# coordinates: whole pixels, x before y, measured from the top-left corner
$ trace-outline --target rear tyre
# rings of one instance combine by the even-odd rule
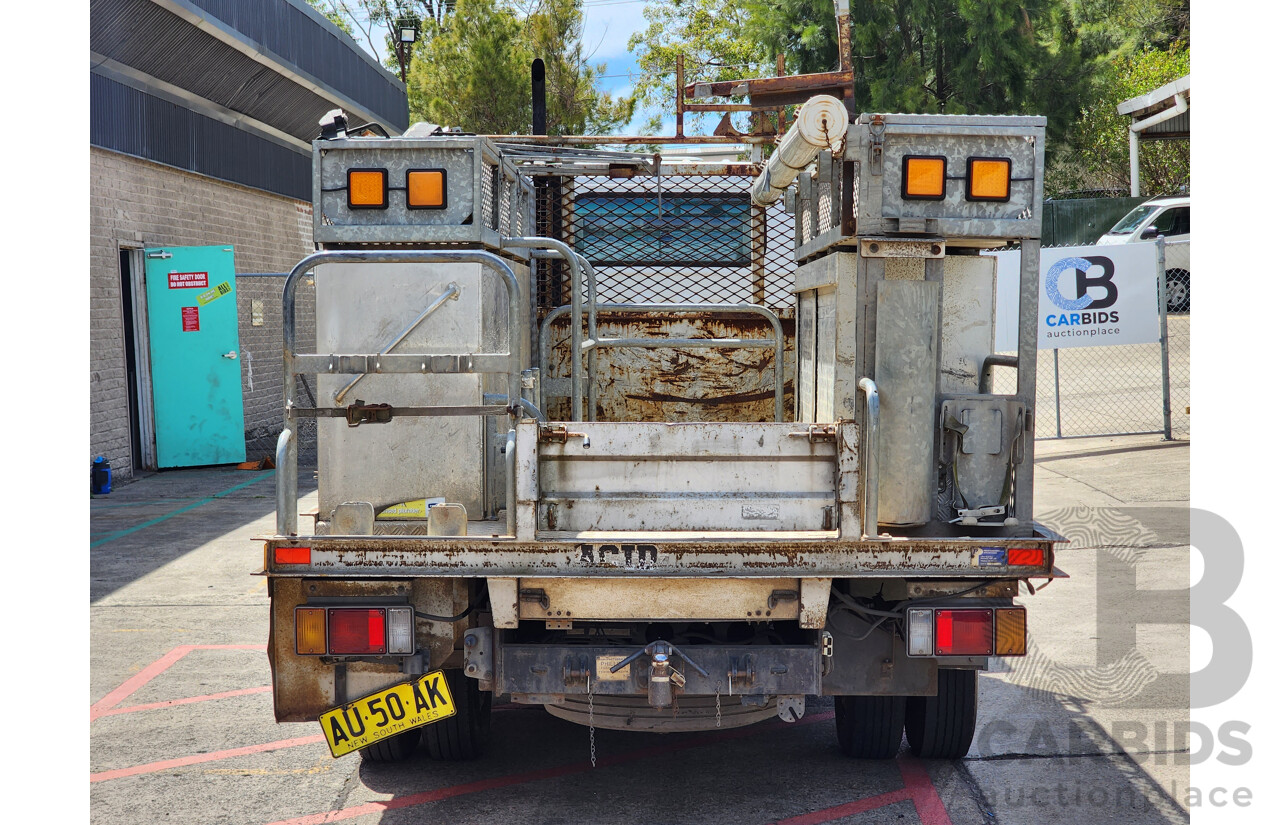
[[[394,762],[405,761],[413,755],[421,741],[421,729],[415,728],[393,736],[362,749],[358,752],[365,761],[376,762]]]
[[[864,759],[887,759],[895,757],[899,750],[903,734],[906,698],[897,696],[836,696],[835,701],[835,717],[837,737],[841,749],[848,757]]]
[[[1171,313],[1190,312],[1190,276],[1189,271],[1180,268],[1166,269],[1166,311]]]
[[[461,670],[445,670],[445,676],[450,692],[457,706],[457,713],[452,717],[424,727],[422,735],[429,756],[433,759],[445,761],[460,761],[478,758],[487,748],[489,737],[492,694],[480,690],[478,680],[465,677]]]
[[[921,758],[940,759],[959,759],[967,754],[975,732],[977,700],[977,671],[951,670],[938,670],[938,694],[932,697],[909,697],[906,702],[905,733],[913,753]]]

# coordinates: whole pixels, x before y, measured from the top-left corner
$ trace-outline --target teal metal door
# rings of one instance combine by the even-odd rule
[[[246,460],[233,247],[215,246],[150,249],[145,251],[146,289],[157,463],[159,468],[234,463]]]

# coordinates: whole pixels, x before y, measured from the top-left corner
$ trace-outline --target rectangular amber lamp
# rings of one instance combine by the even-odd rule
[[[420,170],[409,170],[407,177],[407,204],[410,209],[443,209],[446,205],[446,171],[440,169]]]

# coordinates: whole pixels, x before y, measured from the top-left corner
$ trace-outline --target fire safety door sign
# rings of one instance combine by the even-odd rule
[[[197,332],[200,330],[199,317],[199,308],[194,306],[181,308],[182,328],[182,332]]]
[[[208,272],[181,272],[173,271],[168,273],[168,289],[182,289],[191,288],[208,289]]]

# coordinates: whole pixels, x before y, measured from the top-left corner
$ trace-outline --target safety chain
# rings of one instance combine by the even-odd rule
[[[589,709],[589,738],[590,760],[592,767],[595,768],[597,763],[595,735],[594,720],[594,712],[593,693],[590,675],[588,672],[587,677],[587,690]]]
[[[716,684],[715,700],[716,714],[716,727],[721,728],[721,712],[720,689],[720,684],[718,681]]]

